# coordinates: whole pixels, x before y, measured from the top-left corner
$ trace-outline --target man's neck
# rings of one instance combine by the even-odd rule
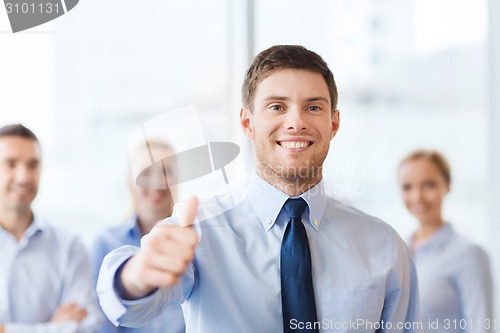
[[[167,215],[157,216],[144,216],[138,215],[138,226],[142,236],[148,234],[151,230],[157,223],[170,216],[172,214],[165,214]]]
[[[0,224],[2,227],[4,229],[15,237],[18,242],[22,237],[27,228],[31,225],[33,218],[33,214],[30,208],[25,209],[13,208],[2,208],[0,211]]]
[[[314,178],[292,177],[283,177],[282,175],[278,175],[274,173],[268,169],[266,171],[260,170],[257,167],[256,171],[259,176],[260,177],[273,186],[292,197],[297,196],[308,191],[309,190],[320,182],[322,178],[321,172],[317,172]]]

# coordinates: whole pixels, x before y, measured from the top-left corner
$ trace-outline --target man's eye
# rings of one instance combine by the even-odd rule
[[[38,161],[33,161],[28,164],[28,168],[31,170],[33,170],[37,169],[39,165]]]
[[[308,109],[310,111],[320,111],[321,109],[321,107],[317,106],[309,106]]]
[[[283,107],[280,105],[272,105],[271,104],[270,109],[275,111],[279,111],[283,110]]]

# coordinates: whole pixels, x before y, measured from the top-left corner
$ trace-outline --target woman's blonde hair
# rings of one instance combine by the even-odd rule
[[[451,182],[451,171],[450,166],[446,158],[441,153],[436,150],[428,149],[420,149],[413,151],[407,155],[399,162],[399,170],[405,162],[421,159],[425,159],[430,161],[434,163],[443,176],[449,186]]]

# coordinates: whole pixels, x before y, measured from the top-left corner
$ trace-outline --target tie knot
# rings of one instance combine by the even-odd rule
[[[296,198],[298,199],[289,199],[285,202],[284,207],[284,209],[288,215],[289,218],[301,218],[303,212],[307,205],[307,204],[304,199],[300,198]]]

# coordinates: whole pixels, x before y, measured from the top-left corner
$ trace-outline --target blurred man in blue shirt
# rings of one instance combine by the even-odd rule
[[[37,194],[41,168],[41,152],[38,140],[31,130],[19,124],[0,127],[0,322],[0,333],[93,333],[97,332],[103,320],[92,283],[90,262],[85,247],[76,236],[51,226],[32,211],[31,204]]]
[[[171,216],[173,207],[173,194],[167,183],[157,182],[159,186],[153,186],[155,182],[151,181],[138,187],[130,169],[129,174],[129,187],[133,203],[134,215],[124,223],[107,229],[96,237],[92,243],[91,249],[94,269],[94,282],[96,283],[102,261],[106,254],[114,249],[124,245],[140,246],[140,241],[143,236],[149,233],[156,223]],[[108,321],[103,325],[102,333],[185,333],[184,317],[180,305],[174,305],[151,322],[139,328],[132,328],[120,326],[116,327]],[[131,157],[131,164],[136,163],[143,166],[147,161],[137,161],[145,156],[149,156],[148,150],[153,150],[155,154],[162,156],[168,156],[174,153],[171,146],[160,140],[149,140],[148,145],[144,144],[132,149]],[[152,168],[146,171],[150,173],[147,177],[163,179],[163,175],[169,178],[174,177],[174,171],[175,165],[166,165],[163,171]],[[160,175],[152,175],[156,171]]]
[[[421,332],[417,282],[415,268],[404,243],[392,228],[383,222],[326,196],[322,169],[331,141],[338,131],[340,120],[337,105],[337,90],[332,72],[320,56],[300,46],[278,45],[261,52],[246,73],[243,88],[243,106],[240,112],[240,125],[255,148],[256,164],[246,187],[237,192],[200,201],[193,198],[175,209],[172,217],[156,227],[143,239],[141,248],[123,247],[110,253],[103,262],[97,288],[105,314],[116,324],[135,326],[144,324],[162,312],[168,305],[184,303],[187,332]],[[175,222],[185,227],[174,227]]]

